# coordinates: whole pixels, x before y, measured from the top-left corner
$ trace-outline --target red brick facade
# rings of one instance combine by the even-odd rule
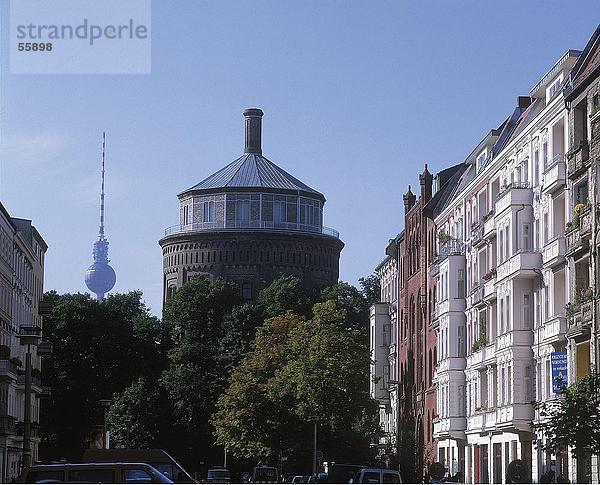
[[[404,196],[405,216],[405,243],[398,248],[399,274],[399,299],[398,358],[400,383],[399,424],[400,434],[399,455],[406,460],[406,453],[414,450],[414,469],[425,471],[428,464],[435,460],[435,446],[432,436],[432,421],[435,413],[436,397],[432,381],[435,368],[437,337],[429,324],[432,310],[433,280],[429,276],[429,264],[432,260],[435,237],[435,229],[432,222],[425,217],[423,209],[432,196],[432,185],[433,177],[426,168],[420,176],[420,197],[415,197],[410,188]],[[421,480],[417,473],[413,480]]]

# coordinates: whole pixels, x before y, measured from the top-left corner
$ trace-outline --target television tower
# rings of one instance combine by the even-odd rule
[[[100,211],[100,222],[98,239],[93,243],[93,251],[94,263],[86,270],[85,277],[85,282],[90,291],[95,293],[98,301],[104,299],[105,294],[111,290],[114,286],[116,281],[116,275],[114,269],[109,265],[108,252],[109,243],[105,235],[104,228],[104,204],[105,194],[104,190],[105,182],[105,154],[106,136],[103,131],[102,140],[102,159],[101,182]]]

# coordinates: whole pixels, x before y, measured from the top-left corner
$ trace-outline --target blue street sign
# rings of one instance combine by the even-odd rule
[[[552,352],[551,355],[552,381],[552,386],[554,394],[563,394],[568,384],[567,363],[567,351],[562,352]]]

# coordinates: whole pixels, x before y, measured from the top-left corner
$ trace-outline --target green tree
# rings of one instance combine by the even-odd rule
[[[316,304],[313,311],[315,316],[310,320],[291,312],[268,320],[258,329],[254,349],[232,373],[227,391],[221,396],[213,419],[218,443],[225,445],[237,456],[272,458],[280,453],[308,457],[312,444],[312,428],[315,420],[319,426],[319,446],[325,449],[330,460],[369,460],[373,457],[370,444],[378,432],[376,403],[370,399],[364,377],[369,367],[369,349],[357,339],[356,334],[343,329],[341,323],[345,317],[345,310],[338,308],[332,300]]]
[[[111,432],[111,440],[112,446],[120,448],[146,448],[161,447],[160,437],[162,420],[163,416],[158,386],[155,381],[151,381],[143,377],[135,381],[122,392],[116,395],[111,404],[107,419],[109,428]]]
[[[309,316],[311,308],[317,298],[304,286],[299,278],[291,276],[286,276],[273,281],[270,286],[260,291],[257,304],[265,319],[284,314],[288,311],[292,311],[300,315]]]
[[[359,332],[364,337],[368,337],[369,306],[370,307],[369,301],[365,298],[364,294],[355,287],[345,282],[340,282],[325,288],[321,292],[320,300],[324,302],[329,300],[334,301],[338,308],[345,310],[338,323],[345,329]]]
[[[600,395],[600,375],[594,372],[578,380],[567,388],[562,399],[538,403],[538,411],[542,420],[531,423],[533,427],[543,434],[546,440],[542,448],[553,453],[570,448],[573,456],[579,460],[585,461],[592,455],[600,454],[600,414],[598,410],[598,406]],[[583,483],[587,482],[585,466],[577,466],[577,483]]]
[[[50,460],[65,458],[71,460],[80,458],[92,427],[102,425],[103,411],[98,402],[103,399],[110,399],[115,392],[120,392],[141,376],[156,376],[163,365],[160,354],[162,329],[159,320],[150,315],[142,300],[141,292],[111,295],[99,303],[86,294],[60,294],[49,292],[44,297],[55,304],[52,314],[44,318],[44,339],[53,343],[53,355],[42,365],[42,375],[45,385],[52,387],[52,395],[41,407],[41,433],[40,458]]]
[[[366,277],[361,277],[359,280],[359,286],[360,286],[362,295],[366,298],[369,306],[380,301],[381,299],[381,289],[379,276],[375,273]]]
[[[165,307],[164,314],[165,325],[170,328],[174,345],[168,355],[168,366],[161,376],[160,385],[165,390],[174,414],[174,422],[181,430],[178,437],[178,455],[194,468],[200,458],[210,462],[220,459],[222,450],[214,447],[213,430],[209,422],[219,396],[226,387],[229,371],[249,348],[257,322],[258,314],[251,306],[242,304],[237,284],[220,279],[211,281],[203,277],[194,278],[177,291]]]

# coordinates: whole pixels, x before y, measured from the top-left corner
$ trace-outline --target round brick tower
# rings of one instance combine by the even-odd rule
[[[280,276],[291,275],[299,277],[308,288],[319,288],[337,283],[339,275],[339,257],[344,244],[335,230],[323,226],[324,196],[292,176],[262,155],[261,138],[263,111],[256,108],[244,110],[245,124],[245,150],[242,156],[196,185],[179,194],[180,207],[179,224],[166,229],[165,235],[159,242],[163,252],[163,301],[168,300],[174,291],[195,275],[204,275],[212,278],[221,277],[238,283],[243,299],[255,299],[259,291]]]

